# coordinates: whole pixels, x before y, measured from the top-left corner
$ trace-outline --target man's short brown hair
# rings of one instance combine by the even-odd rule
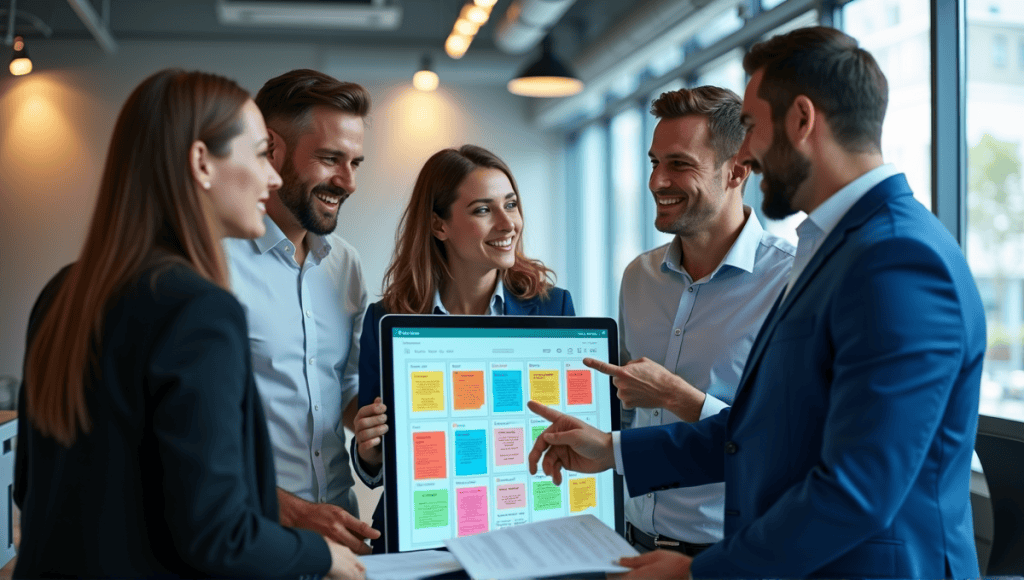
[[[311,69],[297,69],[281,75],[266,82],[255,98],[255,102],[263,114],[266,124],[284,137],[287,141],[308,130],[312,109],[317,106],[322,106],[365,118],[369,113],[371,102],[369,92],[359,84],[339,81],[328,75]]]
[[[716,165],[720,165],[737,154],[742,144],[745,134],[741,121],[742,101],[737,94],[727,89],[713,86],[702,86],[691,89],[680,89],[663,93],[652,103],[650,113],[660,119],[673,119],[693,115],[703,116],[707,119],[709,131],[709,145],[715,153]]]
[[[758,96],[770,104],[773,122],[780,123],[797,95],[804,95],[822,112],[837,142],[849,152],[880,151],[882,126],[887,106],[888,92],[887,80],[872,55],[858,46],[857,41],[839,30],[821,26],[798,29],[754,45],[744,58],[743,65],[748,75],[763,70]]]

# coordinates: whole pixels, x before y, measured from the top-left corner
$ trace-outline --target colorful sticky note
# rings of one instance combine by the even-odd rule
[[[518,370],[494,370],[492,374],[493,404],[495,412],[519,412],[523,411],[522,388],[522,372]]]
[[[556,486],[550,481],[535,481],[533,484],[533,501],[534,511],[539,511],[553,509],[560,509],[562,506],[562,497],[560,488]]]
[[[578,478],[569,480],[569,498],[570,512],[576,512],[583,511],[592,507],[596,507],[596,478]]]
[[[557,370],[532,370],[529,372],[530,388],[530,398],[538,402],[547,405],[558,405],[560,401],[559,374]]]
[[[449,516],[448,490],[443,488],[438,490],[414,491],[413,496],[414,528],[419,529],[443,527],[448,526]]]
[[[410,380],[411,384],[413,412],[436,411],[443,411],[445,407],[443,387],[443,371],[413,371]]]
[[[591,371],[587,370],[567,370],[567,403],[570,405],[588,405],[592,404],[593,400],[591,379],[592,375]]]
[[[456,476],[465,476],[486,474],[487,470],[486,459],[486,432],[482,429],[464,429],[455,431],[455,470]]]
[[[526,508],[526,494],[525,485],[521,483],[500,485],[496,486],[496,502],[498,510],[503,510],[519,508]]]
[[[488,528],[487,487],[460,488],[456,489],[457,499],[458,536],[466,536],[486,532]]]
[[[431,479],[443,479],[447,477],[446,471],[445,433],[441,431],[433,432],[413,432],[414,479],[418,480]]]
[[[483,406],[485,401],[484,390],[484,380],[483,371],[453,371],[453,379],[452,379],[454,410],[475,410],[479,409]]]
[[[494,443],[495,465],[499,466],[524,464],[524,437],[523,428],[517,427],[515,428],[499,428],[494,430]]]

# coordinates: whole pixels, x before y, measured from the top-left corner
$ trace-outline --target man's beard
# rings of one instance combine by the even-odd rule
[[[792,200],[798,189],[809,176],[811,165],[810,160],[797,151],[792,145],[781,123],[775,123],[773,145],[766,154],[762,166],[763,193],[762,210],[767,219],[779,220],[797,212],[792,206]]]
[[[328,235],[336,229],[340,208],[349,194],[346,190],[325,183],[319,184],[311,188],[304,182],[300,180],[290,157],[287,157],[280,173],[283,183],[277,193],[282,203],[295,217],[304,229],[316,235]],[[318,212],[315,207],[316,201],[314,195],[317,192],[339,197],[338,209],[332,214]]]

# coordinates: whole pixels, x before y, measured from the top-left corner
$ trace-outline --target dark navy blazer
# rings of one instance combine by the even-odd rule
[[[360,342],[359,381],[359,407],[372,404],[377,396],[381,396],[379,327],[380,319],[387,314],[381,301],[369,305],[365,317]],[[509,293],[507,287],[503,293],[505,315],[534,316],[576,316],[569,291],[556,287],[551,288],[546,299],[535,297],[524,301]],[[373,527],[383,532],[383,512],[384,496],[382,495],[373,516]],[[350,451],[353,463],[360,461],[354,436]],[[373,542],[375,554],[383,551],[383,541]],[[356,469],[361,478],[370,487],[378,487],[382,482],[368,483]],[[436,307],[433,314],[443,314]]]
[[[986,345],[984,309],[962,251],[943,225],[914,198],[904,176],[896,175],[875,186],[851,208],[825,240],[783,301],[777,302],[754,343],[733,406],[701,422],[623,431],[620,440],[628,491],[633,496],[662,488],[726,481],[725,538],[693,560],[694,577],[963,578],[979,576],[969,496],[970,467],[977,423],[980,379]]]

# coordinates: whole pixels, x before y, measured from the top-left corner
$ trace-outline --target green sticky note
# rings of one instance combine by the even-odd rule
[[[430,490],[428,491],[415,491],[413,496],[415,520],[414,525],[415,529],[435,528],[449,526],[449,507],[448,490]]]
[[[553,509],[560,509],[562,506],[562,496],[560,488],[549,481],[533,481],[534,510],[539,511]]]
[[[539,436],[547,427],[543,425],[534,425],[531,432],[533,441],[535,442]]]

